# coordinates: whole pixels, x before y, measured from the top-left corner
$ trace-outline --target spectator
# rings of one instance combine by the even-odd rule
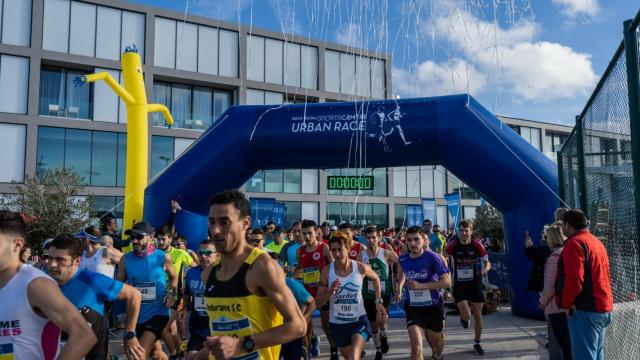
[[[566,313],[566,309],[559,308],[554,298],[556,294],[554,287],[555,280],[557,276],[557,266],[566,238],[562,232],[562,223],[555,223],[548,228],[546,234],[548,243],[552,251],[546,262],[544,270],[544,285],[543,290],[540,294],[540,308],[544,310],[546,316],[548,328],[549,349],[549,358],[552,360],[571,360],[571,345]]]
[[[117,221],[114,215],[110,213],[108,213],[101,218],[101,235],[105,236],[110,236],[113,241],[113,246],[117,249],[121,251],[126,248],[130,245],[130,240],[122,240],[118,232],[118,226]]]
[[[568,237],[558,263],[558,278],[555,285],[560,307],[568,309],[568,323],[571,340],[572,356],[577,359],[604,359],[604,343],[606,328],[610,323],[613,306],[608,256],[604,245],[587,229],[588,223],[585,214],[579,210],[570,210],[563,214],[563,224],[562,231]]]
[[[545,264],[550,253],[550,249],[546,242],[545,235],[544,229],[541,235],[540,246],[535,246],[528,231],[525,234],[525,253],[528,259],[534,263],[528,279],[527,290],[535,292],[540,292],[543,290],[544,282],[544,272]]]

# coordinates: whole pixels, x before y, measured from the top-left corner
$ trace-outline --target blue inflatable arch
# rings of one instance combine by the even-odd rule
[[[468,94],[442,97],[345,103],[327,103],[272,106],[236,106],[229,109],[185,152],[158,176],[146,189],[144,217],[157,227],[167,219],[169,200],[179,199],[183,208],[176,220],[178,230],[196,243],[207,235],[208,196],[222,190],[241,187],[257,170],[298,168],[321,169],[346,167],[356,148],[362,150],[367,168],[428,165],[442,165],[475,190],[504,214],[508,269],[512,290],[512,312],[518,316],[539,317],[537,294],[525,290],[531,265],[524,255],[523,240],[526,229],[535,237],[544,224],[549,223],[558,204],[558,185],[556,165],[488,111]]]

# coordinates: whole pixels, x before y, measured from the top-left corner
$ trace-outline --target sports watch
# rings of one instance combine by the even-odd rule
[[[137,335],[135,331],[126,331],[123,336],[124,340],[130,340],[136,337],[136,335]]]
[[[374,301],[375,304],[384,304],[384,302],[382,298],[376,298]]]
[[[243,347],[246,352],[253,352],[255,344],[254,341],[251,336],[246,336],[245,338],[244,336]]]

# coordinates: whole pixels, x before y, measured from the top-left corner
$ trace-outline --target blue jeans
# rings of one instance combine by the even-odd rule
[[[587,359],[600,360],[604,360],[604,344],[606,327],[611,323],[612,316],[611,313],[601,313],[577,310],[573,316],[568,318],[568,323],[571,340],[572,355],[574,359],[587,360]]]

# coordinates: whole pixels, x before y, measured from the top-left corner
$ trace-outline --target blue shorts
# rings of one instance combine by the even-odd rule
[[[351,339],[354,334],[358,334],[362,336],[365,342],[367,342],[371,335],[368,330],[370,325],[366,315],[361,315],[357,321],[343,324],[329,323],[329,335],[335,342],[336,346],[340,348],[351,346]]]

